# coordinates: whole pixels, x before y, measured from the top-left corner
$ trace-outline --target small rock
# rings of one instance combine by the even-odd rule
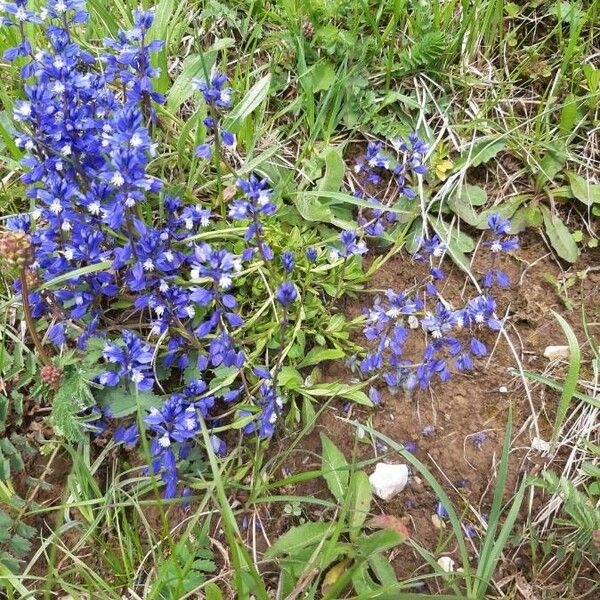
[[[432,514],[431,516],[431,520],[433,524],[436,529],[442,529],[446,527],[446,525],[442,519],[436,514]]]
[[[547,346],[544,351],[543,356],[549,360],[552,361],[563,359],[567,361],[570,357],[570,352],[568,346]]]
[[[424,485],[422,481],[419,477],[415,476],[413,478],[412,476],[410,483],[410,487],[416,491],[421,491],[424,489]]]
[[[531,443],[531,448],[542,453],[549,452],[550,448],[550,443],[536,436]]]
[[[454,572],[454,568],[455,562],[451,557],[447,556],[441,556],[437,561],[438,565],[442,568],[442,570],[448,573]]]
[[[371,484],[374,494],[383,500],[387,501],[402,491],[407,486],[409,474],[408,466],[404,464],[395,464],[377,463],[374,473],[369,476],[369,480]]]
[[[502,386],[498,389],[499,393],[505,394],[508,393],[508,389],[507,386]]]

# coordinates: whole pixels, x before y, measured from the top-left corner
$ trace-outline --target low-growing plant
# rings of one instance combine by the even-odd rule
[[[5,25],[15,29],[17,43],[5,56],[20,65],[27,99],[14,102],[14,117],[21,129],[14,143],[24,152],[22,179],[34,210],[10,218],[0,241],[2,261],[22,302],[22,317],[41,367],[39,377],[52,401],[52,419],[56,432],[73,442],[82,440],[83,431],[100,434],[116,425],[115,440],[129,450],[148,434],[151,472],[163,481],[167,498],[177,495],[183,462],[192,470],[198,459],[196,445],[203,422],[207,424],[213,449],[219,456],[227,452],[227,432],[239,430],[268,439],[296,396],[336,396],[370,404],[360,385],[304,385],[298,369],[353,350],[343,315],[331,316],[333,300],[362,286],[361,257],[367,250],[364,235],[378,235],[385,207],[356,199],[357,204],[375,209],[373,217],[359,219],[359,226],[321,241],[300,225],[290,225],[282,215],[286,206],[272,189],[268,179],[240,165],[235,131],[267,94],[270,77],[262,78],[235,107],[227,76],[216,69],[196,80],[204,112],[193,164],[205,185],[191,189],[164,182],[151,169],[163,123],[159,108],[164,99],[152,86],[160,71],[152,66],[151,54],[160,50],[163,42],[148,39],[153,13],[135,10],[133,28],[103,42],[103,47],[85,47],[76,41],[79,29],[86,20],[85,2],[50,2],[42,14],[23,1],[3,6]],[[398,145],[394,171],[403,193],[410,197],[409,178],[423,173],[424,144],[412,136],[409,144]],[[391,166],[376,144],[367,153],[368,168]],[[46,34],[46,41],[33,47],[24,25]]]

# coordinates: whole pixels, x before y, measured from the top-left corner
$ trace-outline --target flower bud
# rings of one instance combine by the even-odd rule
[[[12,268],[24,269],[32,265],[35,260],[34,248],[30,236],[24,232],[20,231],[8,231],[0,234],[0,259],[7,267]]]
[[[63,370],[53,365],[47,365],[42,368],[40,373],[41,381],[51,389],[55,391],[58,389],[61,383],[63,375]]]

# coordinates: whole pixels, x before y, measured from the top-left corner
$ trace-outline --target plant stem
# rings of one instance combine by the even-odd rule
[[[44,365],[50,365],[50,361],[47,356],[36,330],[34,321],[32,317],[31,308],[28,297],[29,293],[27,280],[26,277],[26,270],[22,268],[20,276],[23,310],[26,324],[40,359]]]

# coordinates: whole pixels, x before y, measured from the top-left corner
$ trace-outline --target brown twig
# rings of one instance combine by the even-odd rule
[[[32,315],[28,297],[29,293],[26,274],[26,270],[22,268],[20,276],[22,300],[24,315],[27,327],[41,362],[45,365],[50,365],[51,363],[45,351],[35,328],[35,324]]]

